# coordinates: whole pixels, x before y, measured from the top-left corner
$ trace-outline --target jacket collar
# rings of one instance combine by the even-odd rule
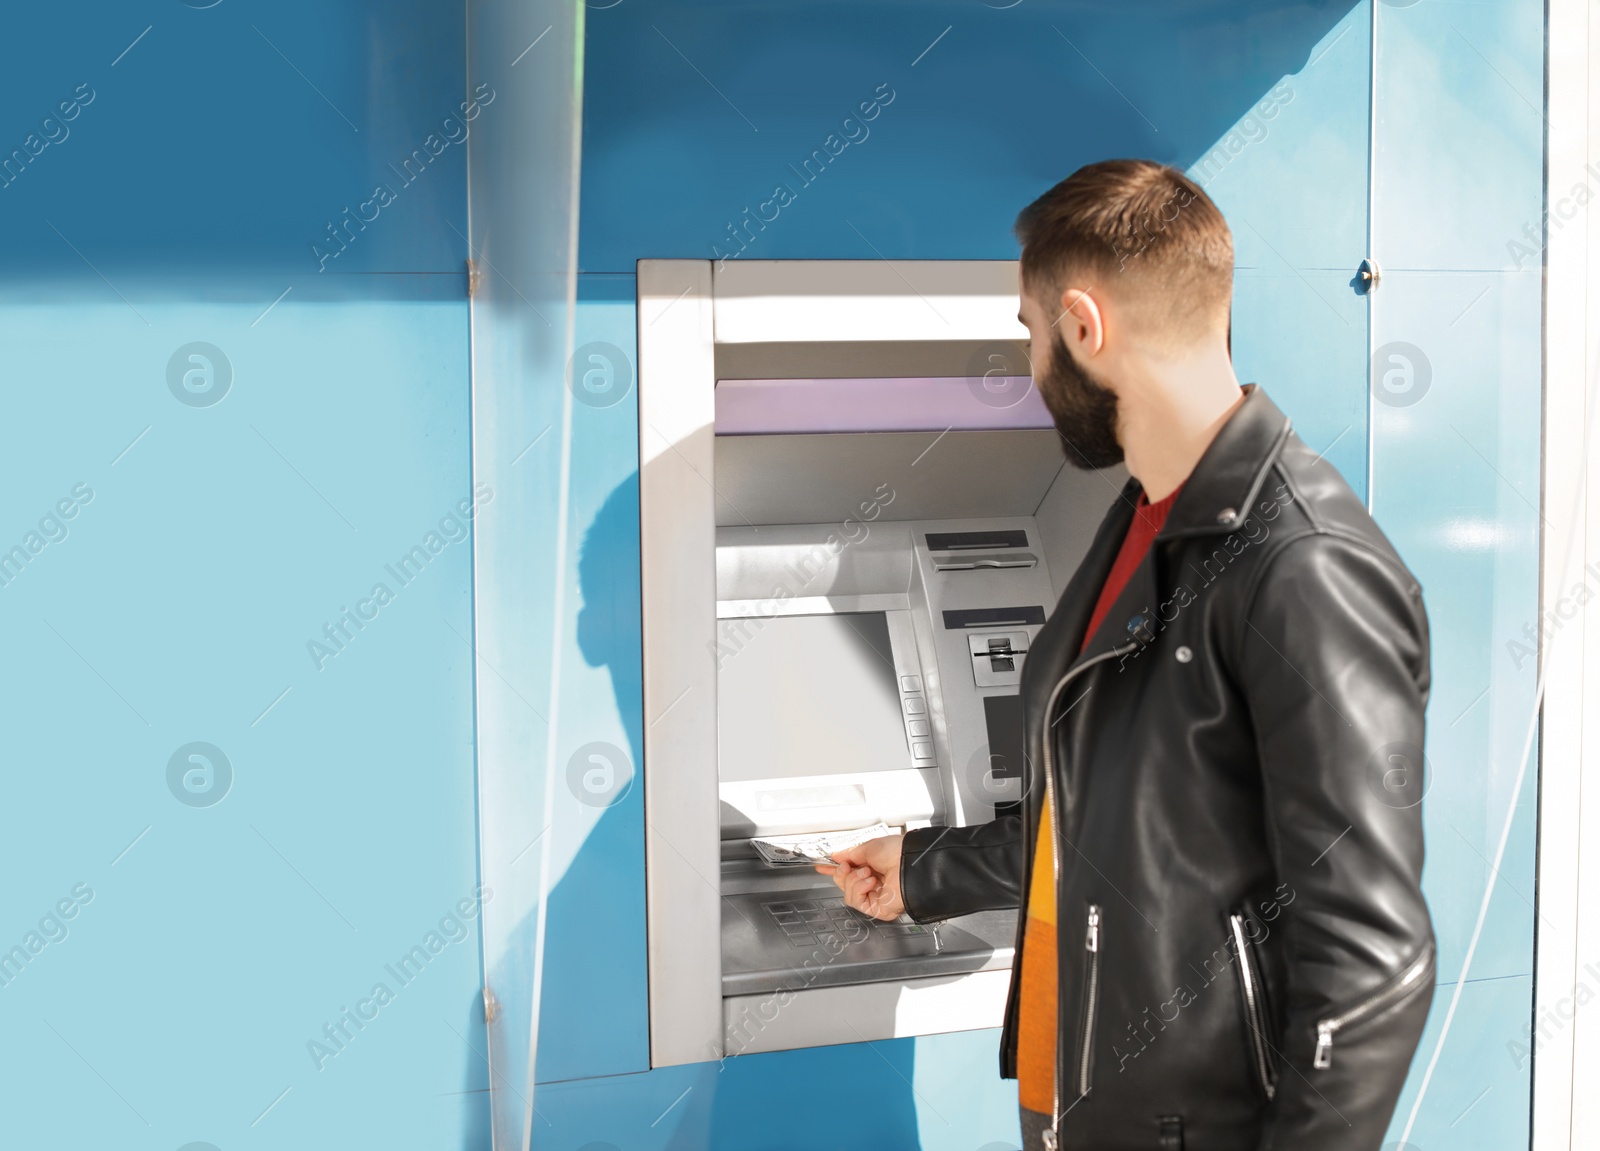
[[[1157,539],[1167,539],[1234,531],[1242,525],[1290,431],[1290,422],[1257,384],[1245,384],[1245,398],[1211,442],[1186,481]]]
[[[1142,486],[1130,478],[1108,511],[1094,539],[1033,649],[1040,689],[1046,691],[1073,666],[1098,658],[1114,647],[1148,634],[1149,610],[1157,598],[1154,546],[1132,575],[1089,644],[1080,651],[1087,622],[1131,522]],[[1291,429],[1288,419],[1256,384],[1246,384],[1245,398],[1214,438],[1184,484],[1156,540],[1229,533],[1241,527]]]

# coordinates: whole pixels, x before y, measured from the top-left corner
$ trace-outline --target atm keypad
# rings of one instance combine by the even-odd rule
[[[806,949],[839,941],[846,945],[863,941],[873,933],[891,937],[926,934],[926,929],[914,923],[885,923],[858,912],[844,904],[842,897],[816,900],[777,901],[761,904],[781,929],[794,947]]]

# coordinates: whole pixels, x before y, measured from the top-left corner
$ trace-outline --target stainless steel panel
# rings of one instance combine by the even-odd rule
[[[998,517],[1032,516],[1065,463],[1058,436],[1050,429],[739,436],[717,436],[715,442],[717,525],[834,524],[843,535],[859,531],[862,518],[881,514],[862,510],[877,504],[884,519],[975,519],[983,523]]]
[[[1016,911],[982,912],[935,925],[917,925],[904,918],[892,924],[878,921],[846,907],[836,888],[798,887],[724,895],[722,912],[723,994],[727,996],[1004,969],[1011,965]]]

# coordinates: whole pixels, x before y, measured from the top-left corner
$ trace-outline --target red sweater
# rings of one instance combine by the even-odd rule
[[[1020,1103],[1030,1110],[1050,1114],[1054,1106],[1058,985],[1058,960],[1054,858],[1051,839],[1053,800],[1047,783],[1044,817],[1040,823],[1032,880],[1027,900],[1022,971],[1017,1063]],[[1153,505],[1141,494],[1133,519],[1104,584],[1084,635],[1082,648],[1086,648],[1163,525],[1181,487]]]

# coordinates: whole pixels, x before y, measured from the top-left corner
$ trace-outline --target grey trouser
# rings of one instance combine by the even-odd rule
[[[1043,1147],[1043,1135],[1050,1127],[1050,1116],[1044,1113],[1032,1111],[1024,1107],[1020,1109],[1022,1137],[1022,1151],[1040,1151]]]

